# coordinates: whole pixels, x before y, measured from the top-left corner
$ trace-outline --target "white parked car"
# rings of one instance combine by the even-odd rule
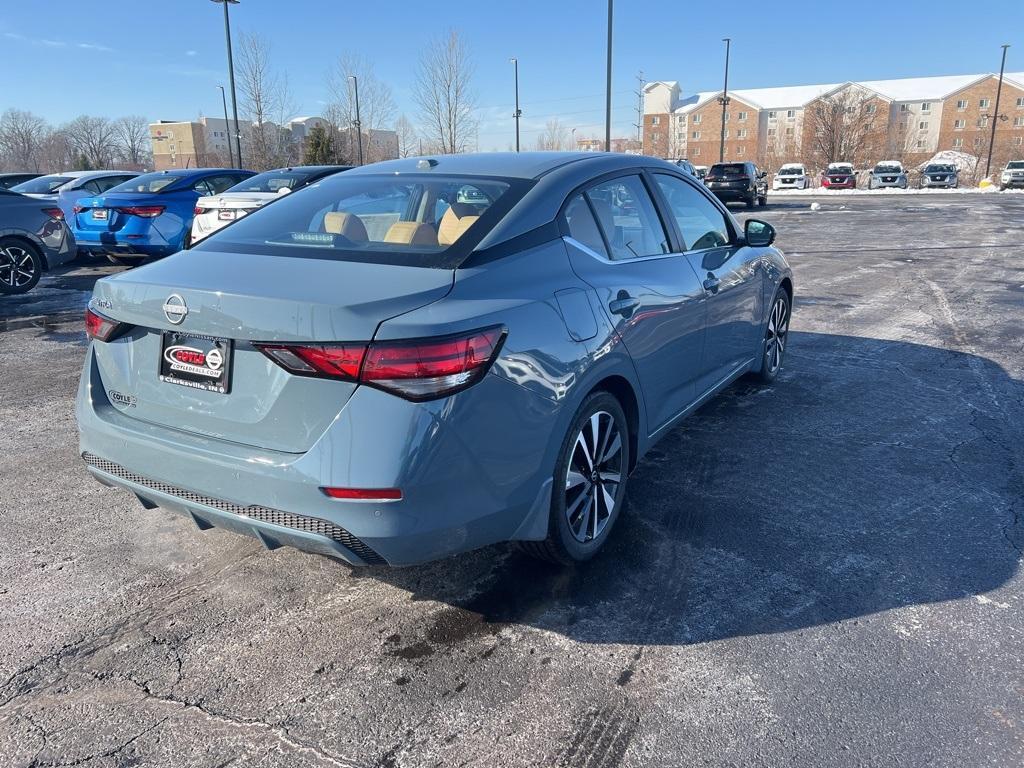
[[[329,175],[348,169],[352,166],[303,166],[272,170],[252,176],[217,195],[201,197],[196,201],[189,244],[194,244],[231,222],[261,207],[279,196],[309,185]]]
[[[773,176],[772,187],[773,191],[785,189],[806,189],[809,185],[808,179],[803,164],[797,163],[788,163],[781,166],[778,172]]]

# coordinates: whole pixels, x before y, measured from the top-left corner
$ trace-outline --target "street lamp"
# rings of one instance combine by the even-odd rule
[[[228,116],[224,86],[218,85],[222,95],[222,100],[226,130],[228,137],[227,143],[229,155],[229,161],[232,168],[236,167],[234,163],[230,134],[230,123],[228,120]]]
[[[571,130],[571,140],[572,148],[574,151],[578,149],[578,146],[575,141],[575,134],[578,128],[574,127]]]
[[[364,164],[362,139],[358,87],[358,78],[354,75],[350,75],[348,79],[352,81],[354,85],[354,95],[356,116],[354,124],[357,134],[358,156],[358,162],[360,166]]]
[[[989,176],[995,136],[995,132],[996,126],[1001,116],[999,112],[1000,99],[1007,51],[1009,44],[1002,44],[1002,57],[995,104],[994,109],[994,115],[992,121],[990,140],[987,157],[985,178]]]
[[[723,95],[718,99],[722,105],[721,131],[720,140],[720,157],[719,162],[724,162],[724,155],[726,128],[727,107],[729,103],[728,92],[728,79],[729,61],[731,38],[724,38],[722,42],[726,42],[725,75],[724,80]]]
[[[230,87],[232,98],[232,106],[234,122],[234,128],[236,147],[236,152],[238,159],[238,167],[242,168],[242,156],[241,151],[236,92],[234,75],[232,51],[229,16],[229,4],[238,4],[241,0],[211,0],[212,2],[223,4],[224,19]]]
[[[611,152],[611,111],[612,89],[612,36],[613,14],[613,0],[608,0],[607,27],[606,84],[606,109],[605,132],[605,152]]]
[[[522,112],[519,105],[518,70],[518,59],[514,57],[509,60],[514,64],[515,96],[515,110],[513,114],[515,121],[515,144],[516,152],[520,152],[520,119]]]

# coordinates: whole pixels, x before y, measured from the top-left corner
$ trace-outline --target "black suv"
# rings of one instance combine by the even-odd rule
[[[733,202],[745,202],[751,209],[756,203],[762,206],[766,205],[767,189],[767,173],[758,170],[753,162],[735,162],[733,163],[717,163],[711,166],[705,178],[705,182],[714,195],[724,203]]]

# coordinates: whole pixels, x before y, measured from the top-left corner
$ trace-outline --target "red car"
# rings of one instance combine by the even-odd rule
[[[829,165],[822,177],[821,183],[823,188],[838,189],[856,189],[856,175],[852,164],[846,163],[834,163]]]

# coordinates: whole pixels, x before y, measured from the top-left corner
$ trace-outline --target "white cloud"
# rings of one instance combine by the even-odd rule
[[[195,50],[187,50],[185,53],[186,56],[191,57],[198,55],[198,52]]]
[[[81,43],[77,43],[77,47],[81,49],[98,51],[101,52],[113,52],[112,48],[102,45],[91,43],[79,42]]]
[[[86,42],[81,42],[70,44],[66,41],[60,40],[27,37],[23,35],[11,32],[4,32],[2,36],[8,39],[23,41],[33,45],[51,48],[65,48],[71,45],[80,49],[102,52],[113,52],[113,48],[98,44]]]

